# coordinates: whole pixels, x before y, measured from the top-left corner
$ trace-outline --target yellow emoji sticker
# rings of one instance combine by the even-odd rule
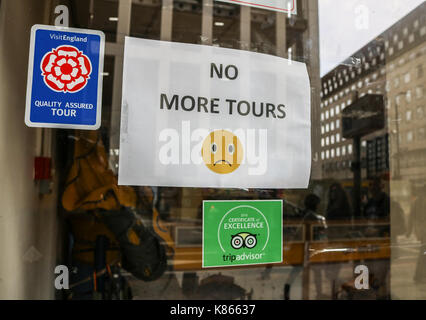
[[[209,169],[218,174],[227,174],[236,170],[241,164],[243,157],[243,147],[238,137],[231,132],[226,130],[218,130],[210,133],[205,139],[202,146],[201,154],[204,162]]]

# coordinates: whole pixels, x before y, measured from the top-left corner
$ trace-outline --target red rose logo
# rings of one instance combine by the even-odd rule
[[[43,58],[40,65],[45,84],[51,89],[57,92],[69,92],[73,93],[83,89],[86,85],[92,70],[91,63],[88,57],[76,48],[68,45],[64,45],[58,47],[50,52],[46,53]]]

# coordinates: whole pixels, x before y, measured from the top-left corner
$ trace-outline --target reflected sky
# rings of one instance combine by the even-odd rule
[[[320,45],[320,55],[321,77],[327,73],[348,57],[391,26],[419,5],[425,1],[421,0],[319,0]]]

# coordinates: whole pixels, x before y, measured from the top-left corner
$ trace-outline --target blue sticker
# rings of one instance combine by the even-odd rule
[[[41,25],[34,25],[31,30],[31,37],[28,74],[25,121],[26,125],[32,127],[65,128],[97,130],[100,126],[101,119],[102,89],[102,77],[105,41],[104,33],[100,31],[58,27]]]

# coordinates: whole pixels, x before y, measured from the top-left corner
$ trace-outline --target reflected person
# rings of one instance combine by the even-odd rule
[[[329,197],[327,206],[326,215],[327,220],[331,220],[346,219],[350,220],[352,217],[352,210],[346,193],[342,186],[338,183],[334,183],[330,186],[329,193]]]
[[[314,194],[308,194],[303,202],[305,207],[302,213],[303,219],[300,226],[302,226],[308,221],[313,222],[320,221],[325,223],[325,218],[322,216],[316,213],[318,206],[321,201],[319,197]],[[293,267],[290,273],[284,286],[284,299],[289,301],[290,297],[290,290],[296,278],[302,270],[303,267]],[[321,291],[321,280],[317,274],[315,277],[315,285],[317,289],[317,292]]]

